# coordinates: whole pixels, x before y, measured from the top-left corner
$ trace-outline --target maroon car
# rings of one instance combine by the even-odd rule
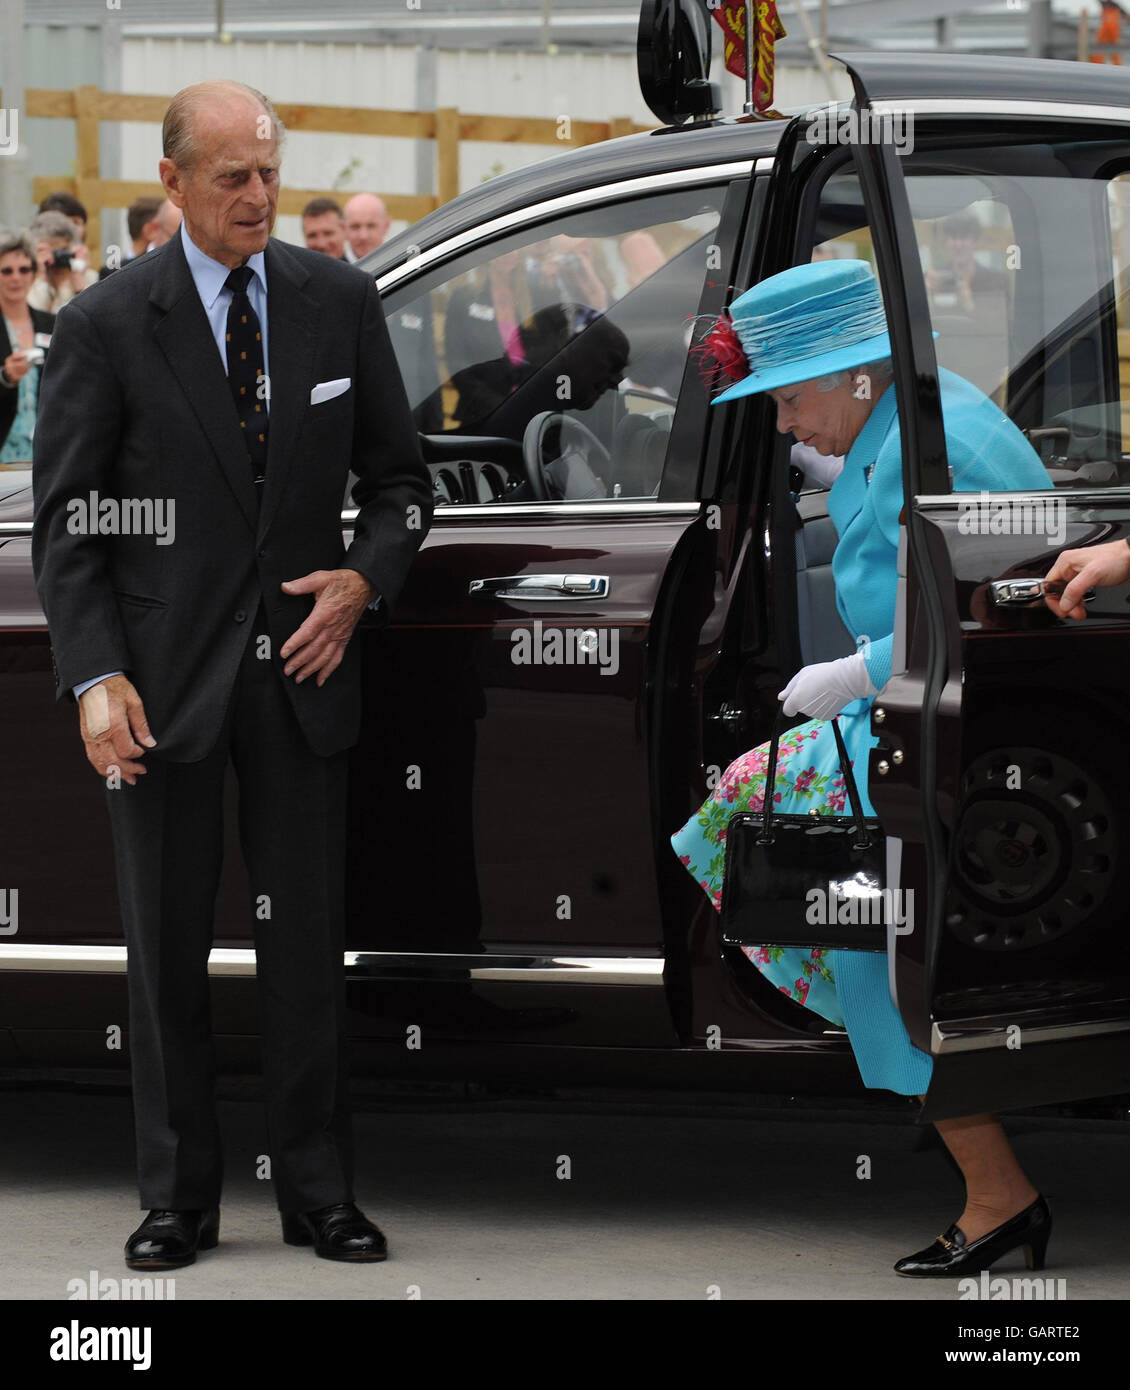
[[[687,346],[734,295],[763,277],[817,256],[873,260],[888,310],[905,455],[904,564],[893,677],[875,704],[869,790],[888,837],[888,885],[916,893],[916,929],[891,937],[892,985],[912,1040],[935,1058],[927,1118],[1130,1092],[1130,592],[1102,589],[1081,624],[1056,620],[1040,600],[1040,581],[1060,549],[1130,534],[1130,73],[1083,64],[873,53],[848,58],[856,101],[778,119],[716,120],[692,43],[657,103],[671,126],[560,156],[473,189],[379,249],[363,266],[376,276],[435,484],[436,518],[391,625],[361,630],[369,719],[351,766],[348,976],[355,1069],[390,1075],[861,1094],[847,1036],[766,983],[676,860],[668,841],[736,756],[769,737],[783,682],[803,665],[854,650],[835,607],[826,491],[804,485],[764,396],[710,408],[717,387]],[[31,487],[8,472],[0,512],[4,828],[0,836],[0,1060],[7,1068],[124,1067],[128,1048],[125,966],[103,792],[82,755],[74,708],[54,703],[50,644],[31,581]],[[945,466],[937,366],[961,373],[1000,404],[1040,454],[1053,487],[1042,494],[953,494]],[[235,852],[217,915],[213,1023],[224,1068],[257,1064],[252,911]]]

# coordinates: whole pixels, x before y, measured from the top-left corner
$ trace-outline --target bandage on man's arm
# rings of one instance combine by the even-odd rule
[[[110,727],[109,699],[104,683],[96,683],[84,691],[80,697],[85,723],[86,732],[92,737],[97,738],[109,731]]]

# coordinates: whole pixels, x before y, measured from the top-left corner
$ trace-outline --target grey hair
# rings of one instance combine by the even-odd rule
[[[32,263],[33,268],[37,266],[37,258],[35,244],[29,235],[27,231],[0,227],[0,258],[14,252],[23,252]]]
[[[76,225],[70,218],[59,212],[49,211],[40,214],[34,219],[27,230],[27,236],[35,243],[62,237],[66,239],[69,245],[74,245],[78,240],[78,230]]]
[[[245,84],[227,78],[196,83],[182,89],[174,95],[166,111],[162,127],[162,147],[164,156],[169,158],[182,170],[191,171],[199,157],[194,126],[195,115],[213,99],[226,95],[241,95],[259,105],[270,118],[275,135],[277,152],[280,162],[286,130],[271,102],[264,94]]]
[[[819,392],[829,392],[850,383],[854,377],[862,375],[877,379],[889,384],[894,375],[893,363],[889,356],[849,369],[839,371],[814,379],[816,388]]]

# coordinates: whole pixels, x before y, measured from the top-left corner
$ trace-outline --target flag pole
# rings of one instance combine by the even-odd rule
[[[745,36],[746,70],[746,95],[742,113],[748,115],[756,114],[754,99],[755,65],[755,36],[757,24],[755,10],[755,0],[745,0],[746,31]]]

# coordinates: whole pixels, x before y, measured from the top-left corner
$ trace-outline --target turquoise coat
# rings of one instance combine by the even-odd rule
[[[832,564],[839,612],[850,632],[861,643],[872,684],[881,690],[891,675],[900,514],[903,504],[901,437],[893,384],[876,402],[828,495],[828,508],[839,538]],[[1001,408],[968,381],[947,370],[939,369],[944,430],[954,491],[1019,491],[1051,488],[1051,481],[1036,453]],[[866,1084],[909,1094],[923,1094],[932,1072],[932,1059],[912,1045],[890,996],[886,954],[835,951],[829,959],[844,1020]],[[872,697],[847,707],[857,717],[840,719],[846,745],[856,767],[866,769],[868,754],[879,740],[869,732]],[[866,812],[874,815],[863,778],[858,781]]]
[[[890,386],[876,402],[828,495],[828,509],[839,537],[832,563],[838,611],[862,650],[873,685],[880,690],[890,677],[896,597],[899,517],[903,504],[901,443],[894,386]],[[792,976],[805,975],[803,1002],[846,1028],[865,1085],[906,1094],[924,1094],[932,1072],[932,1058],[913,1046],[890,996],[887,953],[834,951],[826,956],[832,979],[822,981],[803,948],[796,948],[774,963],[757,963],[763,974],[787,993]],[[945,435],[954,491],[1025,491],[1052,487],[1047,473],[1033,449],[1000,408],[971,383],[942,368],[938,371]],[[762,762],[748,754],[729,769],[705,806],[671,839],[676,852],[715,904],[719,904],[725,839],[717,829],[734,812],[745,810],[754,788],[759,802],[765,779],[749,772]],[[813,787],[831,786],[840,769],[830,722],[815,719],[793,731],[803,775],[777,779],[780,812],[806,812],[814,808]],[[870,708],[875,696],[846,705],[839,723],[855,769],[865,815],[875,815],[859,770],[867,767],[868,754],[878,741],[870,732]]]

